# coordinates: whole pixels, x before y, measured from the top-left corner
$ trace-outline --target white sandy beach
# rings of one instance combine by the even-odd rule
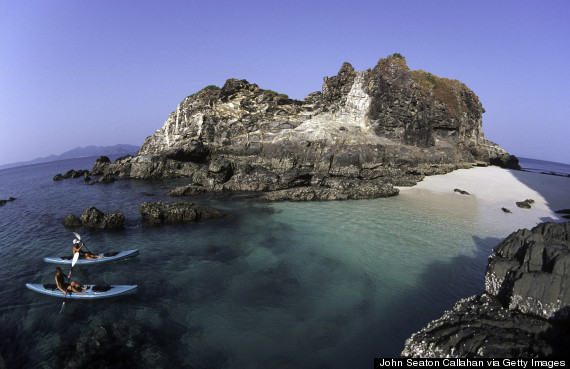
[[[399,187],[401,196],[413,202],[440,211],[447,211],[457,216],[472,216],[477,213],[477,218],[472,219],[485,227],[493,227],[501,230],[508,234],[520,228],[533,228],[537,223],[552,221],[557,222],[566,221],[561,214],[556,214],[555,210],[570,209],[570,178],[543,174],[511,170],[491,166],[457,170],[448,174],[426,177],[423,181],[412,187]],[[530,209],[519,208],[516,203],[530,198],[535,201]],[[455,188],[466,191],[471,195],[463,195],[453,191]],[[511,213],[504,212],[502,208],[510,209]]]

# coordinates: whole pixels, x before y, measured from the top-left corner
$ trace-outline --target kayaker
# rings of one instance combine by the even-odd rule
[[[78,283],[74,281],[70,281],[70,283],[66,283],[64,279],[65,277],[60,267],[56,267],[56,273],[55,278],[56,284],[59,290],[61,290],[65,295],[69,291],[77,293],[85,293],[84,289],[88,286],[83,287]]]
[[[79,241],[78,239],[74,239],[73,244],[74,242],[73,251],[73,256],[76,252],[80,252],[81,249],[84,245],[84,243]],[[79,255],[85,257],[85,259],[94,259],[101,258],[102,256],[89,253],[83,251]]]

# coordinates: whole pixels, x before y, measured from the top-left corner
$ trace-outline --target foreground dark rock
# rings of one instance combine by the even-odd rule
[[[139,209],[144,223],[153,225],[172,224],[195,222],[205,219],[221,218],[227,216],[227,214],[217,210],[191,203],[184,202],[180,202],[169,204],[165,204],[161,202],[154,203],[144,202]]]
[[[349,63],[344,63],[336,76],[325,78],[321,91],[309,94],[304,100],[293,100],[243,80],[229,79],[222,88],[203,90],[184,99],[161,128],[146,140],[136,156],[127,156],[112,162],[106,157],[99,158],[91,171],[91,175],[111,175],[120,178],[161,178],[188,177],[188,184],[172,193],[178,195],[192,195],[208,191],[245,191],[268,192],[265,198],[305,200],[371,198],[397,195],[394,186],[408,186],[417,183],[426,175],[441,174],[475,165],[497,165],[519,169],[518,160],[484,137],[482,130],[482,114],[484,110],[476,95],[459,81],[440,78],[423,71],[410,71],[403,57],[396,54],[380,61],[373,69],[356,72]]]
[[[570,222],[562,223],[543,223],[530,230],[520,230],[510,235],[493,250],[497,253],[491,256],[485,277],[485,294],[460,300],[451,311],[446,311],[442,317],[433,321],[406,341],[402,356],[407,357],[465,357],[554,358],[565,357],[570,346]]]
[[[122,213],[117,213],[105,214],[94,207],[90,207],[78,218],[72,214],[68,215],[63,221],[63,225],[69,228],[73,228],[81,226],[94,229],[107,230],[123,228],[124,216]]]

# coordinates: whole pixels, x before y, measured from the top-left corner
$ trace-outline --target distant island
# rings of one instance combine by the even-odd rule
[[[37,158],[29,161],[18,162],[0,165],[0,169],[5,169],[25,165],[54,161],[91,156],[100,156],[104,155],[109,156],[122,156],[136,153],[140,147],[126,144],[118,144],[113,146],[96,146],[92,145],[84,147],[77,147],[71,150],[65,152],[59,155],[52,154],[51,156]]]

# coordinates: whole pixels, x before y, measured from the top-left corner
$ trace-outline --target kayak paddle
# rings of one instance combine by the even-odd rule
[[[78,261],[79,257],[79,252],[76,252],[73,257],[72,261],[72,265],[68,275],[68,279],[70,279],[72,271],[73,268],[77,261]]]
[[[76,252],[73,257],[72,264],[71,268],[68,275],[68,281],[71,277],[72,270],[79,258],[79,252]],[[65,304],[65,299],[67,295],[67,293],[65,293],[63,302],[61,308],[59,312],[61,314],[64,308]]]

